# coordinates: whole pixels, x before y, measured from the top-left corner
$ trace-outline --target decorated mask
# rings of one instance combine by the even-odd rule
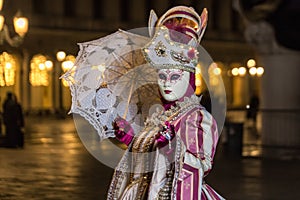
[[[177,100],[181,98],[185,95],[187,90],[189,87],[190,73],[186,71],[179,69],[161,69],[159,70],[158,71],[158,84],[160,92],[163,98],[167,101],[173,101]]]
[[[154,11],[151,11],[149,21],[149,34],[152,39],[143,47],[142,51],[146,61],[159,70],[159,77],[158,82],[161,94],[165,100],[170,101],[178,100],[184,96],[190,96],[189,86],[192,80],[194,80],[193,86],[197,81],[197,72],[199,72],[200,65],[198,65],[199,58],[198,47],[206,28],[208,14],[205,8],[200,16],[192,7],[178,6],[167,11],[164,15],[159,18],[156,15]],[[193,92],[198,95],[195,91],[200,91],[196,88]]]

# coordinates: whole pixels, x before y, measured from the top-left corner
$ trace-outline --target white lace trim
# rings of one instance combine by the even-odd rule
[[[193,107],[201,107],[200,101],[202,96],[199,97],[195,95],[190,96],[192,97],[184,97],[183,101],[177,101],[175,105],[176,106],[171,106],[171,108],[169,110],[165,111],[157,109],[151,116],[146,119],[145,126],[148,125],[152,125],[156,126],[159,125],[163,125],[165,121],[173,121],[179,117],[182,114],[189,110]]]

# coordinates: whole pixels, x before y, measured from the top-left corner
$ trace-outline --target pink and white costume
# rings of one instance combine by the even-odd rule
[[[200,199],[223,199],[220,195],[213,190],[210,186],[203,182],[203,178],[212,170],[213,159],[215,152],[218,139],[218,133],[216,123],[212,116],[199,103],[200,99],[194,95],[193,96],[184,98],[184,101],[176,103],[176,106],[171,107],[168,111],[154,113],[147,121],[147,125],[143,131],[137,136],[133,140],[123,157],[116,170],[109,190],[108,199],[131,199],[162,199],[164,189],[169,194],[167,199],[193,200]],[[176,135],[172,141],[172,148],[174,151],[171,156],[166,154],[168,150],[168,145],[157,151],[153,152],[153,146],[154,138],[159,129],[159,125],[167,118],[175,128]],[[171,178],[168,175],[170,168],[173,170]],[[152,152],[145,155],[139,155],[137,154],[146,152]],[[153,166],[144,166],[147,164]],[[133,152],[138,153],[133,155]]]
[[[153,40],[143,49],[145,58],[151,65],[162,71],[162,76],[158,78],[159,82],[160,92],[162,96],[163,103],[166,109],[157,111],[147,118],[144,129],[140,133],[136,133],[133,137],[126,137],[126,134],[121,133],[120,142],[125,135],[128,147],[115,171],[108,193],[108,200],[142,200],[147,199],[151,200],[158,199],[185,200],[218,200],[223,199],[220,195],[204,182],[204,177],[211,171],[219,135],[216,122],[212,116],[200,103],[201,98],[193,94],[195,88],[194,81],[195,66],[197,63],[196,50],[195,46],[199,43],[206,26],[207,11],[205,10],[201,17],[191,8],[180,6],[169,10],[158,21],[158,25],[161,25],[153,36]],[[184,43],[172,40],[168,27],[179,28],[187,37],[180,37]],[[169,141],[169,145],[158,145],[161,140]],[[179,81],[187,81],[187,83],[182,82],[177,85],[181,85],[179,90],[176,85]],[[178,20],[178,18],[183,18],[179,25],[177,21],[172,21],[173,19]],[[176,73],[176,69],[178,74],[172,79],[171,74]],[[184,88],[184,92],[180,91],[180,88]],[[181,35],[175,34],[173,38]],[[181,77],[187,77],[188,81]],[[168,102],[169,98],[174,102]],[[170,84],[170,87],[163,84]],[[154,23],[150,20],[149,24]],[[173,101],[174,96],[176,100]]]

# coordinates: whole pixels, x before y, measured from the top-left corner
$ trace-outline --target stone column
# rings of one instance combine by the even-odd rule
[[[22,66],[22,76],[21,81],[22,83],[21,88],[22,88],[20,100],[22,101],[22,104],[24,111],[28,111],[30,106],[28,105],[30,104],[29,99],[30,95],[29,86],[29,72],[30,68],[27,66],[31,66],[30,65],[29,57],[30,55],[28,51],[29,50],[23,49],[23,58],[21,68]]]
[[[57,80],[53,82],[53,88],[54,98],[53,96],[54,108],[55,112],[60,113],[60,112],[62,109],[62,90],[61,80],[58,78],[62,75],[61,62],[60,62],[56,60],[54,62],[53,77],[54,78],[52,79]]]
[[[246,105],[249,101],[249,81],[247,76],[235,76],[237,77],[233,77],[233,89],[232,87],[233,93],[233,106],[241,108],[241,107],[245,108]]]
[[[63,86],[62,87],[62,95],[63,99],[62,104],[63,111],[67,112],[63,114],[66,114],[68,112],[69,112],[71,106],[72,100],[72,99],[69,87]]]
[[[260,54],[261,61],[265,67],[265,73],[262,79],[261,98],[262,118],[262,141],[263,145],[289,147],[300,147],[300,117],[299,113],[300,107],[300,91],[298,87],[300,78],[300,53],[293,51],[285,51],[272,54]]]
[[[37,112],[37,111],[41,111],[43,108],[43,96],[42,98],[41,93],[42,95],[44,90],[43,90],[42,86],[32,86],[31,84],[30,91],[30,111]]]

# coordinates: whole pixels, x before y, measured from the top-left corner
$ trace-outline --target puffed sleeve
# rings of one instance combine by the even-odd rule
[[[197,159],[196,163],[200,160],[204,174],[205,175],[211,170],[212,166],[213,159],[215,152],[218,139],[218,134],[217,125],[215,120],[210,113],[203,108],[199,109],[199,108],[193,110],[186,114],[185,119],[182,119],[180,125],[180,135],[181,139],[186,147],[186,153],[192,154],[191,159]]]
[[[177,199],[181,200],[185,200],[202,199],[202,195],[205,195],[202,191],[203,187],[203,177],[208,174],[212,167],[213,158],[215,153],[218,137],[218,132],[216,122],[213,118],[212,115],[203,108],[194,108],[194,109],[185,114],[181,119],[179,123],[177,123],[175,129],[185,147],[185,152],[183,152],[183,160],[182,166],[177,183],[177,188],[176,195]]]

